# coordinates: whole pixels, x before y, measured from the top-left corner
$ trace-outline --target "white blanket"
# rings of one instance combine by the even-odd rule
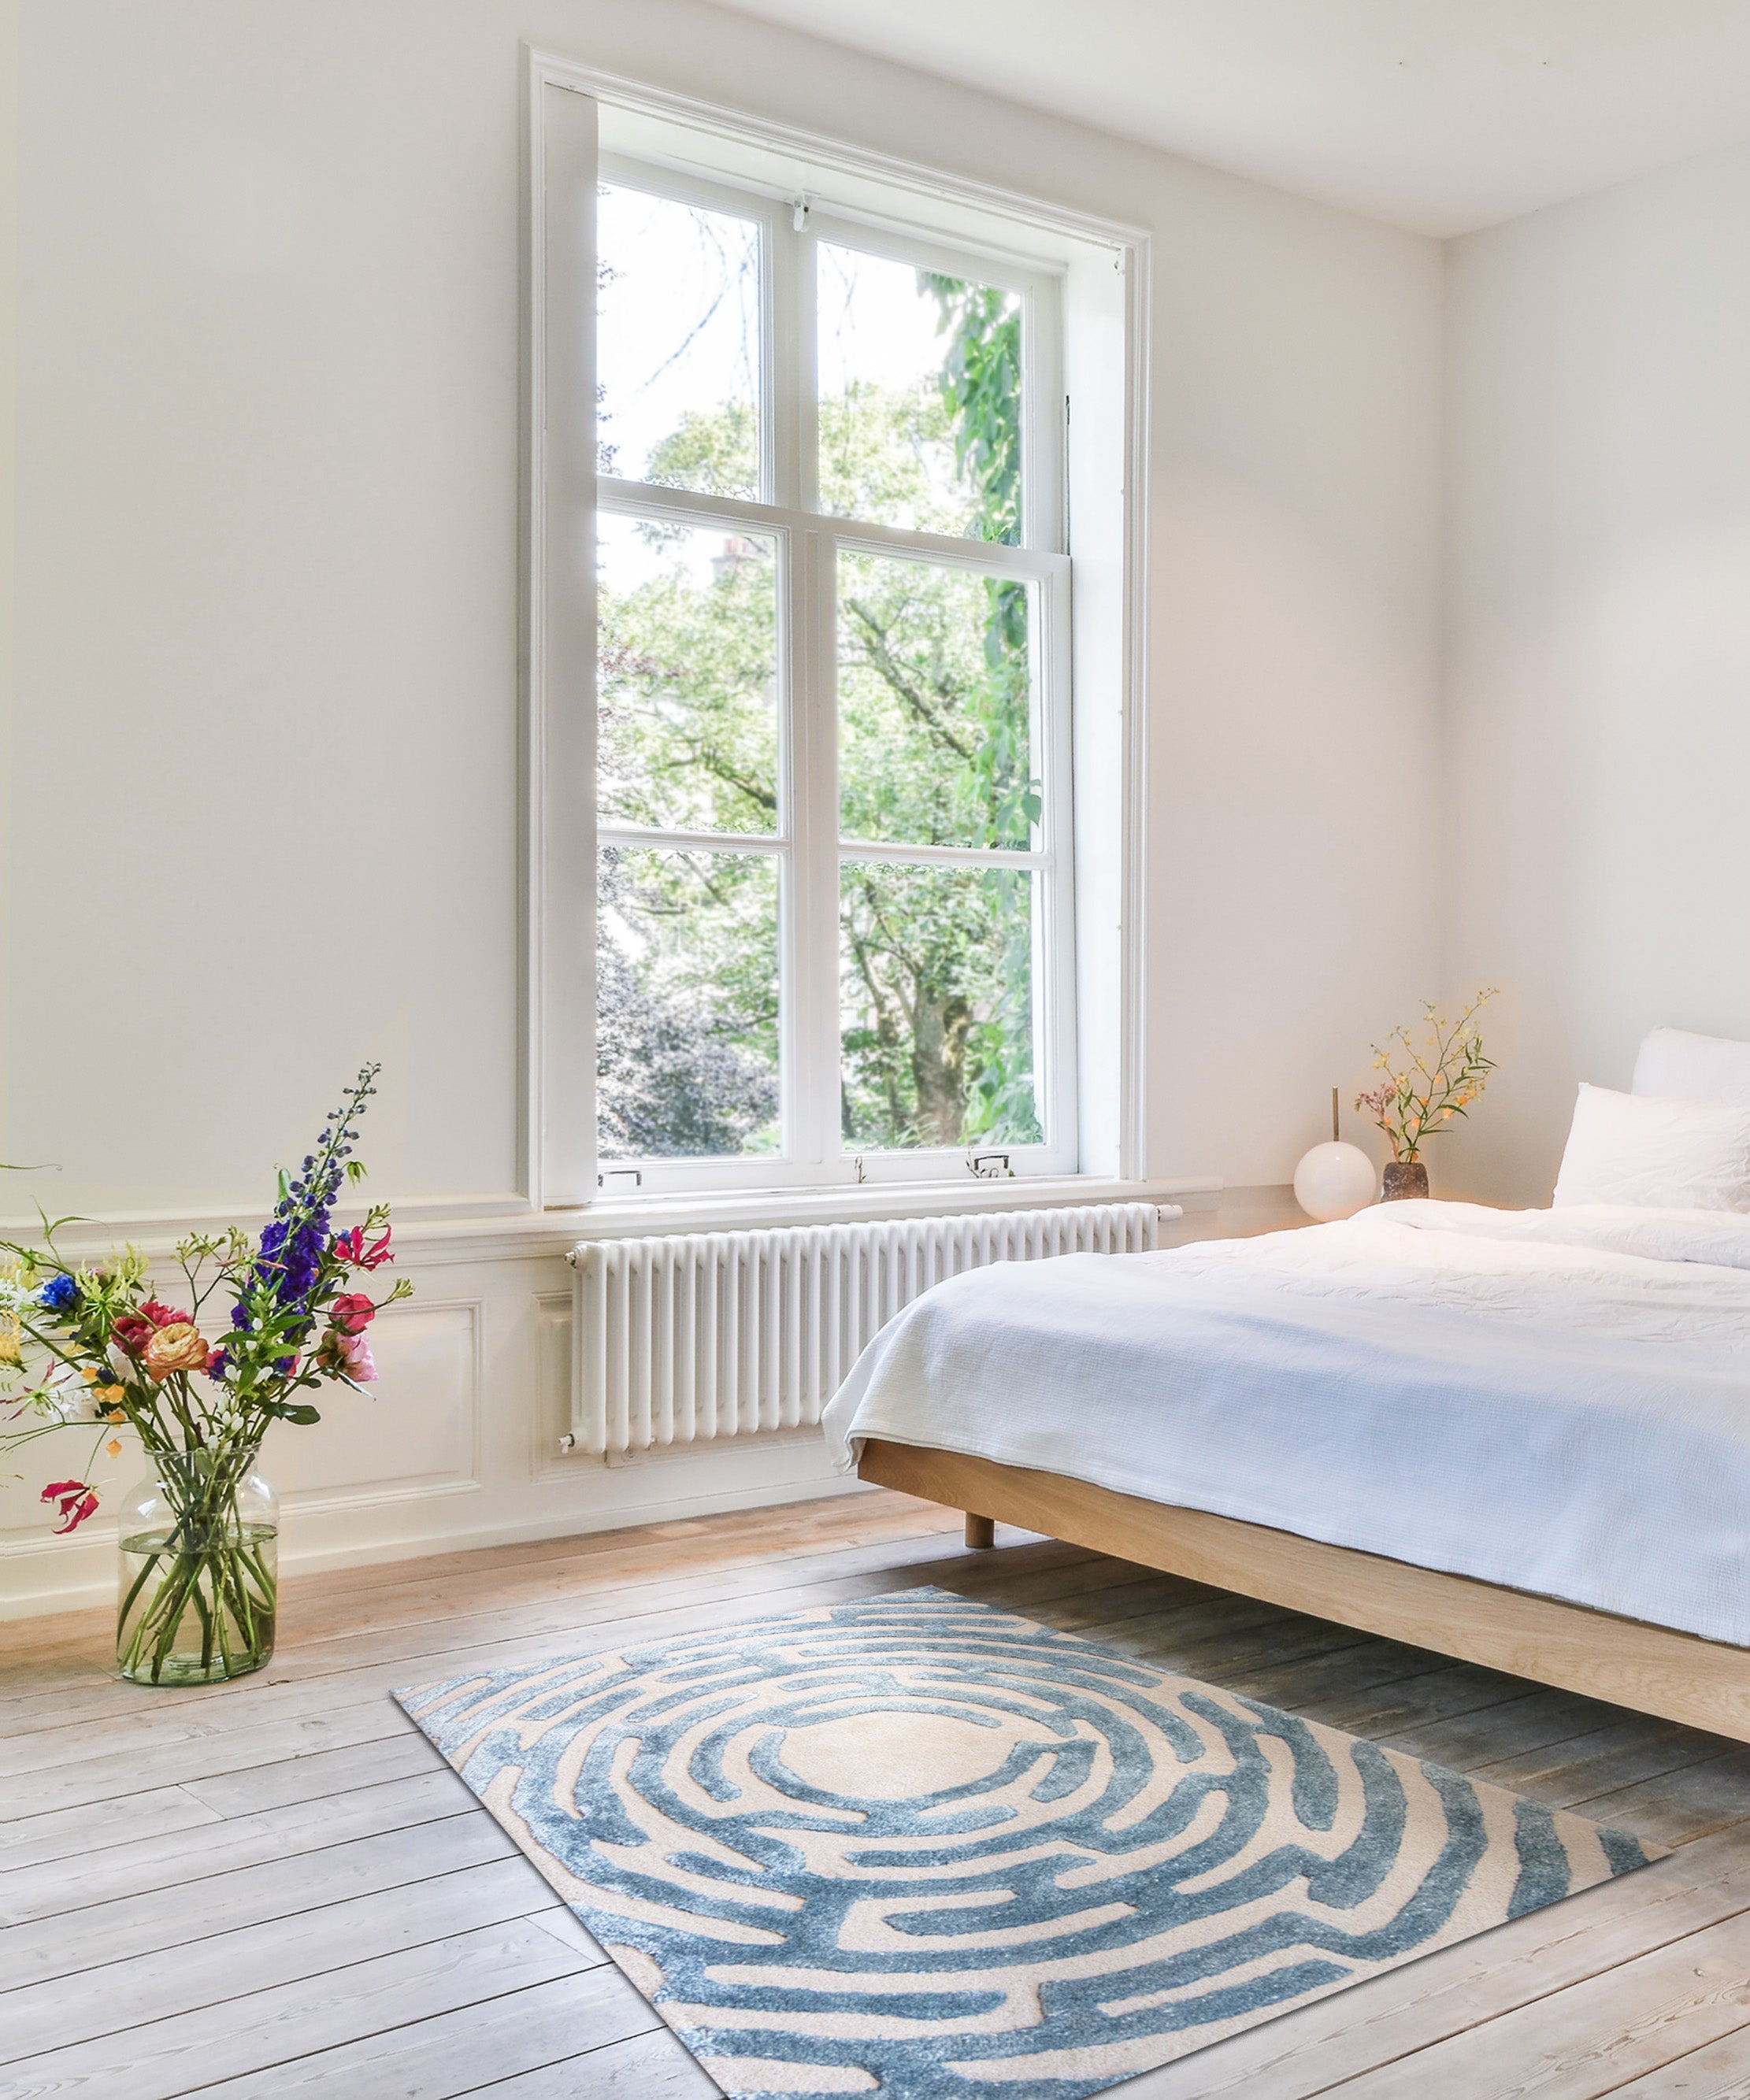
[[[975,1270],[930,1290],[879,1333],[826,1413],[828,1436],[846,1468],[868,1436],[982,1455],[1750,1646],[1750,1216],[1593,1206],[1521,1213],[1419,1201],[1376,1207],[1346,1223],[1134,1255],[1080,1255]]]

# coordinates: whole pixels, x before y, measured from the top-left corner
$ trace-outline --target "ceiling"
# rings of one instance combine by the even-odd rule
[[[1423,233],[1446,237],[1500,222],[1693,155],[1750,139],[1750,0],[727,0],[737,8]]]

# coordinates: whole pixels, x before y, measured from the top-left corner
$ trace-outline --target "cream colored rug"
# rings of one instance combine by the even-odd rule
[[[902,2100],[1072,2100],[1646,1863],[1652,1855],[1633,1838],[938,1590],[920,1589],[612,1652],[409,1688],[397,1697],[720,2086],[736,2097],[881,2093]]]

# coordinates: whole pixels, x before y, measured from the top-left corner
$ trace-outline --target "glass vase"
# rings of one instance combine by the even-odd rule
[[[254,1469],[258,1454],[254,1449],[157,1455],[157,1476],[140,1483],[122,1503],[119,1520],[120,1570],[117,1663],[121,1676],[140,1683],[184,1685],[219,1682],[259,1670],[272,1657],[275,1638],[278,1509],[274,1491]]]

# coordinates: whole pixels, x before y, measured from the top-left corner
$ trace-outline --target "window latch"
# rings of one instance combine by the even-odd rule
[[[969,1170],[974,1177],[991,1179],[1014,1178],[1009,1154],[1005,1152],[990,1152],[973,1154],[968,1162]]]
[[[811,200],[805,195],[799,195],[793,200],[793,231],[799,234],[807,230],[811,210]]]
[[[597,1174],[598,1188],[605,1188],[610,1178],[620,1180],[630,1176],[634,1186],[642,1188],[642,1173],[640,1170],[628,1168],[607,1170]]]

